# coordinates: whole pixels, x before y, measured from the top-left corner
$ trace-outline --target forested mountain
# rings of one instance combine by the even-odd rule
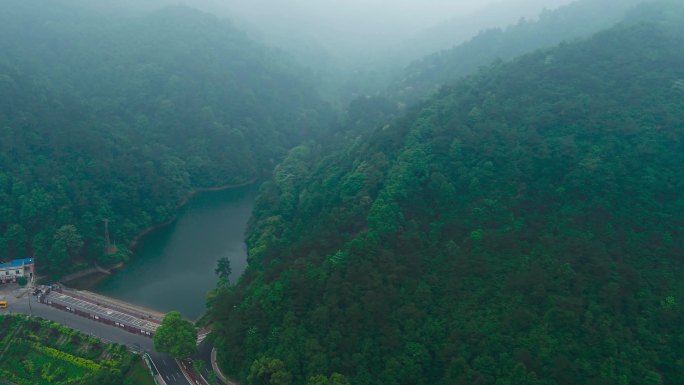
[[[57,1],[29,1],[4,1],[0,8],[0,213],[0,258],[35,255],[43,272],[58,276],[68,271],[71,262],[111,261],[125,255],[125,247],[139,230],[172,218],[177,205],[191,189],[244,182],[269,172],[289,148],[324,125],[326,110],[304,73],[289,62],[286,56],[250,41],[227,22],[185,7],[172,7],[140,16],[103,15]],[[109,218],[112,235],[122,253],[114,257],[102,257],[104,219]]]
[[[641,8],[645,20],[620,25],[587,40],[529,54],[509,63],[500,63],[454,84],[397,120],[331,153],[319,144],[294,148],[258,200],[248,242],[250,267],[236,287],[220,287],[208,297],[220,362],[226,371],[249,384],[455,385],[492,384],[674,385],[684,383],[684,282],[684,220],[684,10],[679,6]]]
[[[611,26],[623,19],[625,13],[644,0],[578,0],[570,4],[556,9],[543,11],[537,20],[527,21],[523,18],[515,25],[505,28],[496,28],[486,29],[470,40],[453,48],[435,53],[411,64],[401,74],[400,79],[390,86],[390,95],[394,98],[410,104],[429,96],[438,90],[442,85],[453,82],[462,77],[476,72],[479,67],[488,65],[497,60],[507,60],[537,49],[553,47],[563,41],[585,37]]]
[[[425,56],[457,46],[471,39],[484,29],[503,28],[513,25],[521,19],[535,19],[544,10],[551,10],[572,2],[572,0],[499,0],[488,3],[481,9],[466,15],[460,15],[435,25],[416,34],[401,44],[392,59],[406,65]]]

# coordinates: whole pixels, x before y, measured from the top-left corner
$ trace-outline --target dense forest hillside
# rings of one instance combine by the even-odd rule
[[[287,150],[324,125],[326,110],[303,72],[288,62],[286,55],[258,46],[226,22],[185,7],[173,7],[140,16],[106,15],[68,6],[59,1],[31,1],[5,1],[0,8],[0,134],[0,259],[35,255],[43,272],[58,276],[70,270],[70,261],[89,263],[93,261],[110,262],[125,256],[127,243],[142,229],[173,218],[177,204],[194,188],[242,183],[270,172]],[[103,257],[103,221],[108,217],[112,234],[120,249],[118,256]]]
[[[416,60],[431,54],[457,46],[471,39],[484,29],[501,28],[513,25],[521,19],[536,19],[542,10],[552,10],[572,2],[574,0],[499,0],[484,3],[484,7],[474,12],[464,15],[460,15],[439,23],[416,34],[401,44],[396,55],[391,58],[397,60],[405,66]]]
[[[461,385],[486,384],[607,385],[684,383],[684,259],[684,124],[684,11],[680,8],[643,8],[641,14],[659,20],[623,24],[583,41],[529,54],[507,64],[499,63],[440,91],[438,95],[395,121],[332,153],[317,144],[294,148],[259,198],[248,242],[250,267],[236,287],[220,287],[208,297],[222,368],[248,384]]]
[[[470,40],[447,50],[437,52],[411,64],[403,72],[397,81],[389,87],[389,92],[392,97],[409,104],[430,96],[444,84],[451,83],[462,77],[476,72],[480,67],[489,65],[496,60],[507,60],[536,49],[553,47],[563,41],[585,37],[611,26],[622,20],[626,13],[644,0],[578,0],[568,5],[542,12],[538,19],[530,21],[522,19],[515,25],[504,28],[493,28],[484,30]]]

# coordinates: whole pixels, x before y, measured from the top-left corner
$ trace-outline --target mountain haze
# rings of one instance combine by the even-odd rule
[[[389,95],[410,104],[434,93],[443,85],[453,82],[462,77],[476,72],[479,67],[489,65],[497,60],[509,60],[519,55],[538,49],[549,48],[563,41],[571,41],[582,38],[614,25],[623,19],[642,0],[579,0],[557,8],[541,12],[536,19],[527,20],[522,17],[516,24],[506,27],[486,28],[471,39],[457,46],[434,53],[410,64],[390,87]]]
[[[253,0],[49,0],[6,0],[0,4],[0,282],[0,333],[0,383],[66,385],[149,383],[148,371],[137,354],[121,355],[127,343],[149,351],[168,383],[192,382],[173,358],[194,359],[185,369],[200,372],[214,384],[216,365],[236,383],[250,385],[684,385],[684,73],[684,5],[681,0]],[[138,304],[171,311],[159,327],[128,334],[120,326],[75,322],[58,308],[32,303],[34,284],[67,281],[72,273],[101,275],[103,266],[120,275],[95,289]],[[24,280],[12,259],[34,257],[37,282]],[[35,314],[80,327],[89,337],[38,319]],[[105,352],[96,337],[112,336],[114,344]],[[190,307],[193,316],[206,312],[196,323],[182,318]],[[197,198],[198,192],[234,189]]]

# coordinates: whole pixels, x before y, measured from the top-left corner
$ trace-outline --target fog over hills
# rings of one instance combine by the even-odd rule
[[[60,306],[50,318],[69,327],[69,312],[107,322],[82,328],[122,346],[131,337],[107,337],[114,330],[154,336],[144,348],[158,364],[138,368],[173,385],[194,384],[203,372],[211,385],[220,372],[246,385],[684,385],[684,49],[684,0],[3,0],[0,4],[0,280],[11,285],[0,290],[0,319],[0,383],[24,385],[145,385],[129,362],[115,363],[109,351],[35,319],[30,303],[32,280],[72,285],[74,274],[84,289],[169,313],[156,329],[149,318],[135,317],[134,329],[120,313]],[[199,331],[210,330],[196,356]],[[109,269],[106,286],[92,286]],[[237,215],[221,208],[238,205]],[[196,322],[180,318],[202,314]],[[6,317],[10,311],[30,318]]]
[[[400,0],[396,1],[380,0],[319,1],[311,0],[255,0],[251,1],[233,0],[123,0],[115,3],[100,1],[70,0],[70,2],[84,6],[129,12],[134,11],[147,11],[170,5],[185,4],[230,19],[240,27],[259,39],[297,54],[306,54],[306,60],[328,56],[345,65],[358,67],[379,61],[379,57],[390,52],[402,52],[394,56],[411,56],[401,61],[409,61],[437,50],[451,47],[473,36],[482,29],[507,26],[522,18],[534,18],[544,9],[552,9],[571,0]]]
[[[327,1],[297,0],[278,2],[271,0],[257,0],[248,2],[237,0],[211,0],[211,5],[198,5],[227,13],[232,18],[249,30],[256,31],[275,44],[296,51],[310,45],[316,47],[348,65],[362,66],[378,60],[379,56],[391,51],[407,51],[413,54],[413,59],[436,50],[450,47],[474,35],[481,29],[509,25],[523,17],[534,18],[545,8],[552,8],[571,2],[567,0],[489,0],[483,1],[461,0],[454,1],[438,0],[402,0],[398,1],[378,0]],[[420,45],[420,49],[415,50],[414,44]],[[431,40],[431,44],[425,44],[425,40]],[[434,39],[439,34],[442,38]]]
[[[459,45],[477,35],[480,31],[493,28],[503,28],[518,23],[521,19],[534,20],[545,10],[552,10],[571,2],[571,0],[424,0],[402,0],[398,1],[378,0],[325,1],[303,0],[250,0],[122,0],[117,2],[77,0],[62,0],[82,8],[96,8],[110,14],[137,15],[167,6],[181,4],[204,11],[229,21],[253,40],[288,52],[298,64],[311,70],[318,80],[319,88],[331,101],[344,103],[360,95],[374,94],[387,87],[407,65],[427,55]]]

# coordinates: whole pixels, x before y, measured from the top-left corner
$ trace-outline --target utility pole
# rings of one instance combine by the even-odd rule
[[[111,248],[111,244],[108,226],[109,222],[109,220],[110,219],[107,218],[103,219],[105,227],[105,243],[106,241],[105,248],[105,254],[109,252]]]
[[[36,258],[34,254],[32,257],[32,268],[30,269],[30,273],[31,277],[29,282],[28,283],[28,302],[30,314],[32,317],[31,296],[33,295],[34,287],[33,288],[34,279],[37,270],[36,267]],[[24,268],[24,273],[25,275],[26,271]]]

